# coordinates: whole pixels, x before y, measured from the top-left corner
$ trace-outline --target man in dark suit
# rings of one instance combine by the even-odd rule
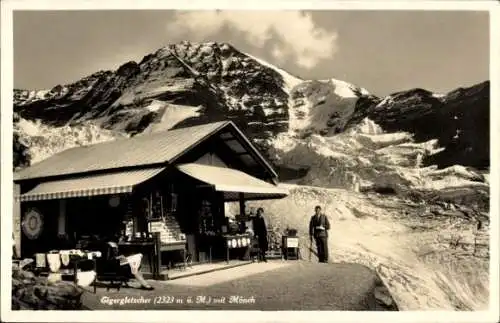
[[[330,228],[330,224],[327,216],[322,213],[320,206],[315,206],[315,214],[311,218],[309,228],[310,242],[314,238],[316,243],[319,261],[319,262],[326,263],[328,262],[328,231]]]
[[[253,223],[252,223],[254,234],[257,239],[260,251],[259,256],[260,260],[267,262],[265,254],[268,249],[268,245],[267,228],[265,221],[263,217],[264,210],[261,206],[260,208],[258,208],[256,216],[252,218]]]

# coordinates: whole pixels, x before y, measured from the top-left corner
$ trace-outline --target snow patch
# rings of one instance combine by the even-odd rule
[[[393,97],[391,96],[386,96],[383,100],[376,105],[376,109],[377,108],[381,107],[385,105],[390,105],[393,101]]]
[[[330,79],[326,80],[323,80],[323,82],[327,82],[331,84],[332,84],[333,87],[335,92],[339,97],[346,98],[356,98],[358,97],[354,91],[353,90],[353,85],[344,81],[339,80],[335,79]]]
[[[93,124],[89,123],[76,126],[71,126],[53,127],[45,125],[39,120],[33,122],[20,118],[18,122],[14,124],[14,131],[19,134],[19,140],[28,148],[28,152],[31,157],[31,164],[36,163],[66,149],[78,146],[87,145],[118,139],[127,136],[112,131],[103,129]]]
[[[41,90],[36,92],[35,97],[37,99],[45,99],[49,93],[51,91],[49,90]]]
[[[158,112],[161,108],[165,107],[166,103],[162,101],[154,100],[146,107],[144,108],[152,112]]]
[[[446,95],[447,94],[437,93],[432,93],[432,96],[436,98],[444,98]]]
[[[311,135],[305,139],[300,139],[292,133],[284,133],[269,141],[270,156],[279,164],[296,169],[310,169],[306,176],[302,179],[303,183],[327,187],[352,189],[357,185],[385,187],[389,187],[397,191],[412,189],[428,191],[440,190],[446,187],[450,188],[465,187],[487,187],[487,178],[471,170],[461,166],[455,166],[440,170],[435,167],[421,167],[422,160],[426,157],[441,151],[436,139],[421,143],[415,143],[412,136],[407,133],[384,133],[380,127],[369,119],[364,119],[362,123],[346,132],[331,136]]]
[[[111,107],[113,108],[119,106],[128,106],[147,98],[153,98],[165,93],[172,92],[170,93],[180,92],[184,91],[192,87],[194,80],[192,79],[184,79],[186,80],[177,79],[174,81],[164,82],[166,81],[160,78],[153,80],[149,80],[135,86],[123,93],[121,97],[114,102]]]
[[[158,110],[159,114],[157,120],[153,121],[143,132],[143,134],[146,134],[154,132],[165,131],[171,129],[178,124],[186,119],[195,117],[199,117],[201,113],[199,111],[202,107],[197,107],[177,105],[162,103],[163,104]],[[160,111],[161,108],[164,111]]]
[[[260,64],[267,67],[272,69],[279,73],[283,78],[285,85],[284,89],[286,93],[290,94],[293,89],[298,85],[303,82],[305,81],[303,80],[298,78],[279,68],[263,60],[249,54],[248,53],[244,53],[244,54],[258,62]]]
[[[290,110],[289,115],[291,132],[295,132],[302,133],[310,131],[314,132],[323,131],[331,131],[343,130],[345,126],[354,112],[356,103],[359,98],[352,89],[352,85],[345,82],[331,79],[322,81],[306,81],[295,87],[291,95],[292,98],[289,104]]]

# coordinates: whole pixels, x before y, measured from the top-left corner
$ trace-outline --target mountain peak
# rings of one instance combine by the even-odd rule
[[[294,138],[303,138],[311,134],[330,136],[344,131],[367,116],[388,131],[408,131],[416,134],[416,139],[436,139],[457,147],[455,136],[475,136],[474,131],[482,127],[483,121],[478,119],[481,126],[470,129],[462,121],[449,123],[457,115],[471,114],[459,109],[480,102],[481,108],[485,103],[488,87],[484,84],[465,89],[459,89],[446,95],[438,95],[424,89],[415,89],[395,93],[385,98],[377,98],[363,88],[342,80],[331,78],[323,80],[303,80],[264,60],[243,52],[226,42],[198,42],[183,41],[167,45],[146,56],[139,62],[128,61],[114,71],[99,71],[70,84],[56,86],[48,91],[14,90],[14,110],[20,117],[29,120],[39,119],[51,126],[77,125],[85,123],[91,123],[103,128],[133,135],[149,129],[164,129],[226,119],[233,120],[245,132],[264,147],[268,139],[285,132]],[[479,155],[468,151],[470,144],[464,142],[462,149],[466,166],[473,156],[483,156],[484,144]],[[439,125],[437,129],[429,129],[428,125],[436,121],[449,126]]]

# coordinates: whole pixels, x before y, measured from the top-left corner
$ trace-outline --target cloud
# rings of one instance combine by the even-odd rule
[[[319,28],[314,22],[311,15],[297,11],[186,11],[177,12],[173,20],[169,21],[167,28],[168,34],[177,37],[189,37],[190,40],[197,41],[211,40],[217,33],[225,29],[238,32],[247,42],[256,47],[263,47],[271,43],[271,55],[278,63],[282,63],[291,58],[296,60],[298,65],[308,69],[313,68],[321,59],[331,59],[337,50],[336,42],[338,33]]]

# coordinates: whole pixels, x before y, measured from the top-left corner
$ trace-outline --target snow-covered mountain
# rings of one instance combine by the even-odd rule
[[[166,46],[144,57],[139,63],[127,62],[115,71],[100,71],[69,85],[58,85],[49,91],[15,90],[14,95],[16,154],[15,159],[20,165],[38,161],[60,150],[79,145],[224,119],[231,119],[258,144],[279,170],[283,179],[331,187],[359,186],[395,190],[400,193],[406,189],[430,188],[438,168],[460,165],[443,171],[468,181],[484,183],[483,178],[465,167],[472,166],[479,170],[489,168],[489,81],[466,89],[461,88],[447,94],[437,94],[421,89],[414,89],[379,98],[360,87],[341,80],[303,80],[258,58],[239,51],[228,43],[200,43],[182,42]]]
[[[50,90],[37,91],[15,89],[14,94],[16,161],[26,164],[31,154],[31,161],[35,162],[63,149],[78,145],[225,119],[231,119],[254,140],[275,164],[285,179],[302,178],[302,182],[336,187],[345,182],[346,174],[355,174],[360,181],[376,179],[379,183],[390,176],[394,182],[416,183],[408,177],[419,178],[421,174],[400,171],[397,167],[436,166],[440,168],[457,164],[482,169],[489,168],[489,81],[466,89],[461,88],[447,94],[437,94],[421,89],[395,93],[384,98],[373,96],[365,89],[341,80],[303,80],[260,59],[239,51],[228,43],[202,43],[182,42],[166,46],[144,57],[139,63],[127,62],[115,71],[100,71],[71,84],[56,86]],[[318,176],[325,172],[331,176]],[[25,146],[30,154],[23,152]]]
[[[386,281],[407,308],[440,308],[444,305],[459,309],[479,309],[487,303],[485,272],[480,272],[481,300],[473,300],[469,297],[447,301],[448,290],[441,292],[437,300],[427,297],[430,289],[439,288],[463,291],[476,281],[460,285],[450,281],[449,272],[444,272],[437,281],[429,276],[421,286],[415,280],[413,267],[417,256],[409,254],[419,239],[430,239],[430,229],[418,229],[432,221],[437,223],[432,229],[434,233],[449,232],[457,244],[465,242],[470,262],[487,266],[488,245],[482,245],[478,259],[474,239],[461,238],[465,226],[475,226],[479,219],[486,234],[489,222],[489,81],[441,95],[422,89],[412,89],[380,98],[361,87],[338,79],[304,80],[262,60],[240,51],[226,43],[200,43],[182,42],[166,46],[146,56],[139,62],[127,62],[115,71],[100,71],[71,84],[56,86],[49,90],[15,89],[14,94],[14,167],[23,167],[70,147],[225,119],[233,120],[259,147],[276,166],[282,182],[302,185],[293,189],[290,197],[281,201],[267,202],[265,209],[290,210],[289,224],[300,228],[306,223],[303,217],[317,203],[323,203],[333,210],[338,221],[345,221],[346,214],[353,219],[340,225],[347,233],[335,235],[336,254],[343,254],[345,259],[361,261],[375,268],[393,282]],[[384,250],[372,250],[371,239],[380,239],[396,227],[416,239],[408,242],[408,250],[392,251],[400,236],[386,243]],[[366,234],[365,240],[351,237],[354,232]],[[387,264],[396,260],[399,267],[389,268]],[[411,223],[400,229],[404,221],[397,217],[403,217]],[[412,303],[416,294],[421,296],[419,303]],[[387,223],[380,220],[387,215],[391,215]],[[378,224],[367,221],[375,216]],[[430,274],[438,272],[433,266]]]
[[[32,121],[37,120],[48,126],[84,125],[90,123],[100,128],[134,135],[145,130],[153,131],[223,119],[231,119],[267,151],[266,140],[284,132],[292,132],[300,136],[316,133],[326,136],[342,132],[368,116],[386,131],[406,131],[412,133],[418,141],[437,139],[444,150],[439,154],[422,162],[446,167],[456,163],[483,168],[489,166],[489,81],[467,89],[459,89],[446,95],[439,95],[419,89],[396,93],[385,98],[370,95],[367,90],[340,80],[303,80],[248,54],[243,53],[226,43],[197,43],[183,42],[164,47],[137,62],[127,62],[115,71],[100,71],[71,84],[58,85],[51,89],[38,91],[15,89],[14,94],[14,110],[21,118]]]

